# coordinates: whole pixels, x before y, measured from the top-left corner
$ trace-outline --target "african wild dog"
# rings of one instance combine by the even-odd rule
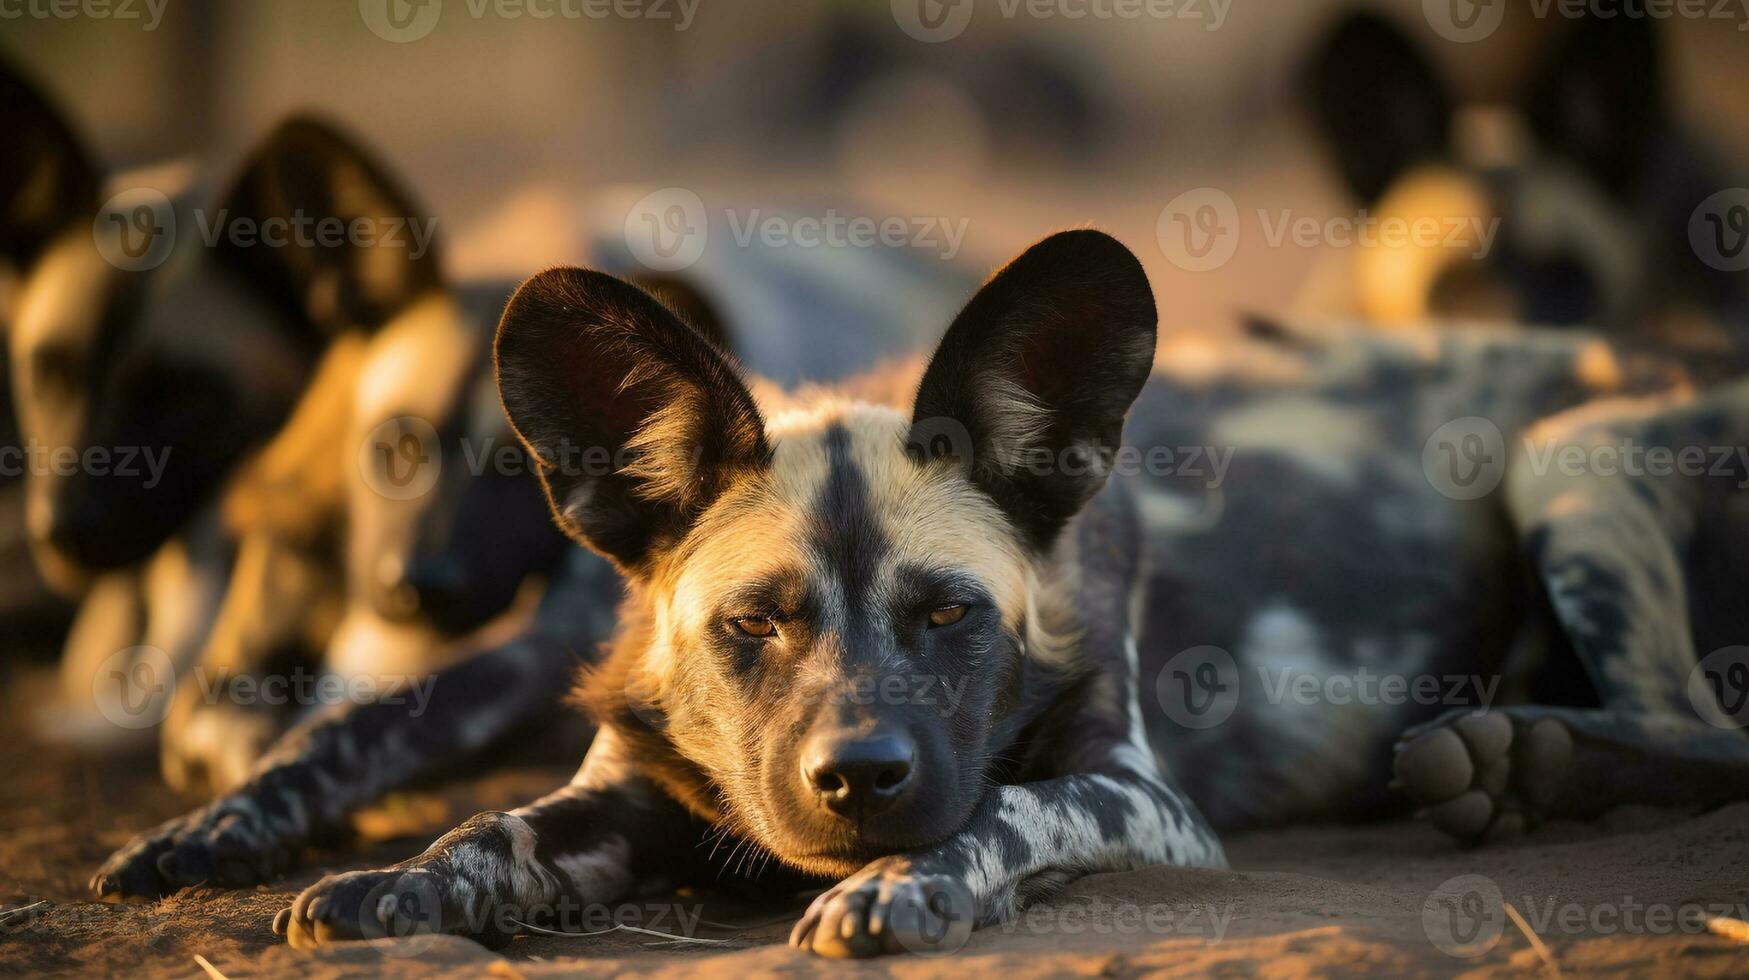
[[[1740,382],[1697,396],[1682,358],[1568,332],[1480,331],[1446,335],[1301,334],[1260,325],[1246,342],[1174,337],[1155,358],[1155,301],[1135,257],[1108,236],[1085,230],[1050,236],[998,272],[964,308],[925,367],[793,396],[743,384],[727,357],[640,290],[600,273],[558,268],[529,280],[507,306],[496,342],[500,389],[510,420],[535,456],[559,527],[612,560],[628,580],[616,641],[582,690],[601,728],[572,784],[515,812],[481,814],[397,867],[329,876],[308,889],[274,923],[297,946],[432,928],[498,941],[561,898],[592,903],[723,873],[725,854],[755,855],[767,886],[827,885],[793,932],[796,944],[833,956],[932,947],[953,925],[995,921],[1077,875],[1155,863],[1222,864],[1213,828],[1390,814],[1403,800],[1385,788],[1397,736],[1396,777],[1441,827],[1464,840],[1503,835],[1545,816],[1588,816],[1625,801],[1697,806],[1749,796],[1749,747],[1705,689],[1687,684],[1697,657],[1749,627],[1730,587],[1749,564],[1736,537],[1695,533],[1702,526],[1743,527],[1746,468],[1738,455],[1717,474],[1615,479],[1540,470],[1518,452],[1498,492],[1458,500],[1431,479],[1423,452],[1445,424],[1472,415],[1562,449],[1623,436],[1667,446],[1749,444],[1749,394]],[[424,717],[373,705],[315,727],[235,794],[115,855],[93,882],[102,895],[156,895],[182,881],[261,881],[368,795],[469,747],[471,723],[498,724],[523,701],[511,645],[445,672]],[[1445,701],[1294,701],[1246,678],[1257,671],[1340,678],[1363,671],[1500,678],[1503,705],[1481,714]],[[1235,662],[1205,694],[1230,694],[1225,723],[1208,727],[1172,703],[1185,653],[1211,648]],[[1123,469],[1124,414],[1131,447],[1232,447],[1224,477]],[[572,580],[545,602],[586,611],[593,597]],[[617,465],[579,465],[593,447]],[[920,678],[956,697],[929,701]]]
[[[300,676],[374,681],[371,688],[403,688],[475,651],[525,620],[536,581],[556,571],[566,543],[547,515],[541,493],[499,406],[490,355],[491,327],[511,287],[484,283],[445,288],[414,304],[369,338],[351,334],[333,343],[282,431],[232,482],[225,495],[225,517],[238,543],[237,564],[197,662],[202,672],[180,686],[166,720],[161,750],[166,778],[176,788],[221,793],[243,783],[274,740],[313,708],[287,698],[271,702],[247,693]],[[712,338],[726,335],[713,305],[684,282],[664,277],[639,280]],[[557,673],[572,662],[562,649],[545,648]],[[564,685],[551,683],[552,712],[559,708]]]
[[[297,116],[276,127],[249,153],[220,193],[207,196],[181,167],[117,177],[115,191],[160,191],[160,203],[109,211],[101,171],[62,116],[25,80],[0,68],[0,113],[9,138],[0,154],[0,199],[14,212],[4,216],[4,258],[21,270],[7,340],[14,403],[25,448],[50,461],[26,474],[26,524],[37,565],[54,585],[81,602],[61,660],[67,731],[109,742],[126,731],[105,714],[95,687],[110,671],[129,677],[153,649],[176,668],[190,663],[221,600],[236,544],[219,517],[217,500],[228,477],[282,425],[323,351],[337,335],[375,329],[436,286],[436,251],[404,230],[418,209],[356,143],[322,121]],[[349,235],[283,242],[238,233],[320,222],[343,228],[404,229],[366,243]]]
[[[1702,263],[1689,239],[1695,212],[1712,193],[1735,184],[1702,142],[1684,128],[1672,100],[1657,19],[1616,10],[1603,1],[1577,19],[1560,18],[1516,98],[1494,102],[1461,98],[1439,64],[1388,18],[1370,11],[1348,14],[1333,27],[1314,53],[1306,84],[1315,121],[1348,188],[1371,216],[1382,221],[1421,222],[1440,233],[1405,242],[1341,250],[1354,311],[1371,321],[1407,327],[1435,318],[1477,317],[1537,324],[1576,325],[1642,336],[1711,323],[1739,336],[1749,327],[1749,294],[1740,277]]]

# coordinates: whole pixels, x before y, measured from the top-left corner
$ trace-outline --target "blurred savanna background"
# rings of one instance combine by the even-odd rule
[[[315,109],[349,127],[394,167],[441,222],[456,274],[516,275],[588,254],[586,244],[647,191],[676,186],[695,191],[712,211],[813,198],[857,214],[964,221],[964,247],[954,259],[981,273],[1048,229],[1094,223],[1128,241],[1152,274],[1166,327],[1220,325],[1239,311],[1337,313],[1317,275],[1329,246],[1271,246],[1255,211],[1324,221],[1353,213],[1359,203],[1341,178],[1312,118],[1308,64],[1337,19],[1358,9],[1376,10],[1411,38],[1457,101],[1512,105],[1549,53],[1549,38],[1574,25],[1570,4],[1493,3],[1499,26],[1478,41],[1449,41],[1432,26],[1420,0],[1071,2],[1041,18],[1028,3],[959,3],[971,17],[949,40],[919,40],[899,25],[906,4],[861,0],[628,3],[629,17],[583,0],[383,0],[384,18],[400,7],[412,40],[384,40],[353,3],[159,1],[159,14],[132,0],[137,19],[19,15],[0,19],[0,50],[33,73],[71,116],[92,148],[114,169],[184,158],[221,170],[287,112]],[[1749,139],[1743,37],[1749,10],[1705,4],[1706,16],[1666,16],[1657,21],[1660,78],[1632,78],[1633,85],[1659,87],[1674,118],[1708,140],[1722,161],[1742,161]],[[1154,240],[1162,209],[1181,192],[1215,186],[1233,198],[1243,219],[1234,257],[1214,273],[1190,272],[1172,264]]]
[[[552,264],[591,264],[684,290],[753,370],[782,383],[833,380],[933,342],[982,276],[1051,230],[1095,226],[1127,243],[1147,270],[1160,311],[1160,360],[1217,355],[1258,323],[1349,324],[1428,335],[1485,324],[1545,323],[1735,351],[1749,329],[1749,0],[277,0],[0,0],[0,75],[24,79],[0,111],[0,155],[57,143],[25,132],[47,104],[100,178],[95,239],[145,191],[178,201],[184,247],[283,121],[297,114],[345,135],[408,199],[385,207],[351,170],[314,198],[345,214],[389,215],[435,232],[435,244],[358,289],[374,314],[383,281],[454,285],[467,326],[429,311],[390,332],[418,356],[314,322],[357,298],[277,254],[241,269],[304,294],[283,348],[208,316],[182,346],[247,364],[213,392],[180,374],[120,373],[100,355],[78,367],[86,401],[0,427],[0,449],[58,439],[124,445],[116,435],[39,436],[35,431],[146,406],[235,424],[170,443],[212,471],[142,500],[188,499],[173,520],[156,510],[106,519],[141,534],[133,553],[74,575],[40,549],[71,516],[25,500],[30,473],[0,471],[0,827],[0,954],[9,969],[188,975],[198,954],[239,975],[417,973],[433,964],[367,955],[296,959],[265,930],[272,913],[321,869],[243,893],[197,888],[150,907],[88,904],[88,876],[130,837],[236,781],[290,717],[197,719],[167,703],[138,725],[86,691],[118,662],[123,685],[167,663],[317,664],[337,674],[419,673],[504,634],[563,555],[525,472],[507,489],[449,471],[414,495],[372,473],[374,446],[401,446],[414,416],[432,439],[508,445],[482,341],[512,284]],[[1464,965],[1425,943],[1417,916],[1427,883],[1460,871],[1424,827],[1386,831],[1313,829],[1242,841],[1235,852],[1249,868],[1198,900],[1246,909],[1243,940],[1217,944],[1200,933],[1156,943],[1037,936],[990,959],[1001,970],[1449,974]],[[1659,819],[1632,814],[1577,851],[1494,851],[1460,870],[1556,883],[1586,868],[1590,890],[1684,888],[1673,869],[1743,858],[1741,812],[1723,811],[1665,837]],[[481,807],[513,806],[554,784],[547,761],[442,793],[397,795],[359,821],[374,850],[337,860],[394,861]],[[518,970],[688,969],[694,954],[619,936],[586,949],[547,937],[520,940]],[[1728,975],[1742,964],[1700,938],[1566,947],[1567,963],[1642,974],[1670,964]],[[0,237],[0,320],[18,357],[36,261],[49,244]],[[69,274],[30,309],[60,312],[110,288],[111,269],[88,280]],[[28,203],[65,170],[31,161],[2,192]],[[493,966],[486,953],[456,945],[432,954],[460,976]],[[1543,964],[1527,947],[1497,953],[1489,968],[1531,974]],[[1173,883],[1140,878],[1090,886],[1145,899]],[[209,307],[165,290],[150,309],[206,317]],[[510,530],[487,544],[433,527],[444,525]],[[490,590],[452,568],[471,548]],[[730,970],[791,965],[772,948]],[[15,404],[37,362],[9,367]],[[202,577],[209,544],[225,573]],[[175,259],[160,280],[193,278]]]

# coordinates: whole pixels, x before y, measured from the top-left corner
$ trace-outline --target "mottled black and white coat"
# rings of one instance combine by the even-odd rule
[[[1749,519],[1740,453],[1703,476],[1636,479],[1566,476],[1511,458],[1499,489],[1467,501],[1440,492],[1423,452],[1442,424],[1479,415],[1523,445],[1746,445],[1749,397],[1740,383],[1696,395],[1681,363],[1572,334],[1298,335],[1270,327],[1222,346],[1186,337],[1156,351],[1154,298],[1136,258],[1109,236],[1081,230],[1050,236],[994,275],[959,314],[924,370],[790,396],[746,385],[719,350],[638,289],[599,273],[560,268],[532,278],[508,304],[496,343],[501,394],[513,425],[535,455],[559,527],[615,564],[626,584],[613,643],[581,692],[601,727],[572,784],[515,812],[480,814],[397,867],[325,877],[274,922],[298,946],[439,928],[498,942],[560,901],[602,903],[723,873],[725,865],[774,887],[826,886],[793,931],[795,944],[831,956],[936,948],[957,926],[997,921],[1077,875],[1163,863],[1218,866],[1225,860],[1214,828],[1379,815],[1410,799],[1456,838],[1491,838],[1547,816],[1587,817],[1626,801],[1701,806],[1749,796],[1749,744],[1691,677],[1702,652],[1742,635],[1743,528]],[[545,644],[585,645],[600,635],[599,580],[582,573],[549,595],[550,625],[444,675],[424,716],[373,705],[306,731],[241,791],[111,859],[98,890],[156,894],[155,862],[203,861],[236,884],[284,865],[324,822],[510,722],[531,675],[515,665]],[[1289,670],[1321,680],[1360,673],[1475,678],[1483,702],[1281,697],[1267,680]],[[1219,480],[1195,469],[1113,475],[1127,412],[1129,445],[1231,448]],[[1208,726],[1172,703],[1186,650],[1214,665],[1231,717]],[[605,448],[617,466],[588,466],[590,447]]]

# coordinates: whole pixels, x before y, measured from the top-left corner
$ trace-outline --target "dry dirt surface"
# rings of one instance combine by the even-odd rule
[[[1696,817],[1625,811],[1597,826],[1548,825],[1520,842],[1476,850],[1456,849],[1428,827],[1409,823],[1255,833],[1230,841],[1234,871],[1156,869],[1089,877],[1009,925],[979,931],[954,955],[894,957],[850,965],[849,970],[910,976],[1474,976],[1749,977],[1749,945],[1713,934],[1708,919],[1749,917],[1749,809],[1747,803]],[[565,778],[562,768],[519,768],[438,792],[400,796],[371,814],[367,826],[384,839],[353,852],[314,855],[308,871],[252,891],[192,889],[152,905],[108,905],[86,901],[83,882],[106,854],[136,832],[187,807],[158,783],[150,758],[93,757],[34,742],[27,732],[42,678],[14,674],[0,710],[0,975],[171,977],[532,977],[571,975],[772,976],[846,970],[789,949],[782,941],[801,906],[750,908],[719,897],[684,895],[591,913],[590,929],[621,921],[711,942],[676,942],[628,930],[594,937],[524,936],[498,952],[451,937],[423,937],[305,954],[286,947],[270,933],[270,920],[301,888],[328,871],[383,864],[417,852],[432,835],[479,809],[512,806]]]

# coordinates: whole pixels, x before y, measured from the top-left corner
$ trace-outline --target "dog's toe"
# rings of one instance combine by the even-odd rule
[[[1394,767],[1397,778],[1414,799],[1425,804],[1438,803],[1453,799],[1470,787],[1475,772],[1469,752],[1461,738],[1449,728],[1440,728],[1415,737],[1398,751]]]

